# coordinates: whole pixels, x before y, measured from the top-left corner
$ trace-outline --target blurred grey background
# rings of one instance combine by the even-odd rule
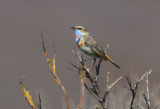
[[[47,50],[50,58],[52,58],[53,50],[53,39],[56,44],[56,64],[57,72],[66,89],[71,104],[76,106],[80,101],[80,83],[78,74],[67,69],[67,67],[73,68],[69,64],[69,62],[76,63],[76,59],[71,50],[78,50],[74,40],[74,32],[70,28],[70,26],[81,25],[87,27],[93,36],[104,49],[109,43],[110,45],[107,51],[110,56],[121,66],[121,70],[116,68],[108,62],[103,62],[101,72],[101,85],[105,86],[105,76],[108,71],[112,73],[113,79],[128,72],[132,75],[142,75],[143,73],[151,68],[153,72],[150,77],[150,84],[158,85],[160,81],[159,67],[160,63],[159,57],[160,55],[160,0],[0,0],[0,90],[0,109],[29,109],[29,107],[25,100],[19,87],[18,74],[25,75],[25,85],[30,89],[34,102],[37,103],[37,96],[40,91],[42,98],[42,104],[44,109],[60,109],[65,108],[64,103],[65,105],[63,94],[60,87],[55,83],[50,73],[50,71],[45,59],[40,38],[40,29],[43,33]],[[84,55],[87,60],[88,56]],[[92,62],[88,62],[89,65]]]

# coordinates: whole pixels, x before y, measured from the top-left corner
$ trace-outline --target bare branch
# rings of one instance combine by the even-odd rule
[[[143,95],[144,99],[148,109],[150,109],[150,105],[151,105],[150,101],[149,92],[149,88],[148,75],[153,71],[149,70],[150,71],[146,72],[146,80],[147,90],[146,88],[147,96],[144,92]]]
[[[122,87],[130,91],[130,90],[127,86],[123,85]]]
[[[151,74],[152,71],[151,68],[147,74],[146,78],[147,90],[146,88],[147,94],[147,99],[148,109],[149,109],[151,104],[150,101],[149,88],[149,86],[148,75]]]
[[[140,109],[146,109],[140,104],[136,105],[137,108]]]
[[[159,109],[158,108],[160,105],[159,103],[155,108],[155,109]]]
[[[136,94],[138,87],[139,83],[143,80],[145,79],[143,78],[145,78],[153,71],[150,70],[149,72],[145,72],[140,78],[140,80],[139,78],[134,86],[134,88],[133,88],[129,75],[125,74],[126,79],[128,84],[130,88],[130,90],[132,93],[132,98],[130,106],[130,109],[133,109],[134,105],[133,107],[133,104]],[[126,88],[126,87],[125,86],[125,88]],[[128,88],[127,87],[127,89],[128,89]],[[148,90],[149,92],[149,89]],[[148,105],[149,105],[149,104],[148,103]]]
[[[42,109],[41,104],[40,92],[38,96],[38,102],[39,100],[38,104],[38,108],[41,109]]]
[[[89,88],[86,84],[85,82],[84,85],[86,88],[90,93],[91,95],[92,93],[93,97],[102,102],[102,99],[101,99]]]
[[[121,79],[123,78],[121,77],[120,77],[108,87],[109,90]]]
[[[107,73],[107,87],[106,87],[106,90],[104,96],[103,96],[103,101],[105,103],[105,107],[107,107],[108,101],[106,102],[106,98],[109,93],[110,90],[122,77],[120,77],[114,82],[109,87],[108,82],[109,82],[109,72]],[[106,102],[106,103],[105,102]]]
[[[132,88],[132,85],[129,75],[125,74],[126,79],[129,86],[130,88],[131,93],[132,91],[132,99],[130,105],[130,109],[133,109],[133,103],[136,95],[137,87],[138,89],[138,84],[136,84],[135,88]],[[138,82],[137,81],[137,83],[138,83]]]
[[[68,98],[64,87],[61,81],[56,73],[55,64],[55,56],[56,56],[54,53],[53,58],[53,68],[49,58],[47,53],[45,47],[43,36],[42,31],[41,33],[41,37],[42,43],[44,54],[46,58],[48,64],[53,76],[54,76],[54,78],[56,82],[61,88],[64,94],[65,99],[67,107],[67,109],[69,109],[69,107]]]
[[[151,74],[152,70],[149,70],[149,72],[145,72],[141,77],[139,80],[138,79],[136,84],[138,84],[145,78],[150,74]]]
[[[143,94],[142,94],[147,105],[147,108],[150,109],[150,106],[149,101],[146,95],[145,94],[144,92]]]

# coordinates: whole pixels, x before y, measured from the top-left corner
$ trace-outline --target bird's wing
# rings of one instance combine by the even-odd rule
[[[93,53],[94,52],[97,57],[105,58],[105,52],[104,51],[98,43],[97,45],[97,43],[93,38],[92,36],[84,36],[85,45],[92,49]]]

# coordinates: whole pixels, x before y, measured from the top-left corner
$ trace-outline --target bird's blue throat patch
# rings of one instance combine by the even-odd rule
[[[77,37],[78,35],[78,38],[75,39],[76,43],[78,43],[82,35],[81,31],[76,29],[75,32],[75,36]]]

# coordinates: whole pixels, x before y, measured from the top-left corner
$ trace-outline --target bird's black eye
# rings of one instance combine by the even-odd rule
[[[79,28],[77,29],[82,30],[84,28]]]

